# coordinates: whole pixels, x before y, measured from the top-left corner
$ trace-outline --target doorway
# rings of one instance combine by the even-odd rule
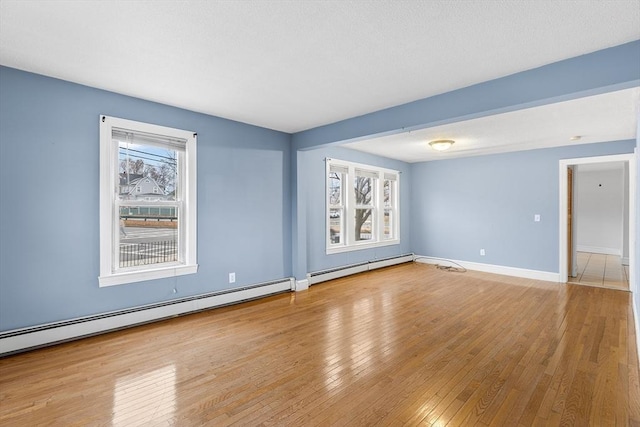
[[[568,282],[592,286],[628,291],[628,216],[629,212],[628,197],[628,162],[607,162],[568,166],[568,189]]]
[[[559,279],[560,283],[566,283],[571,272],[569,260],[578,253],[571,248],[575,245],[575,236],[569,228],[569,221],[575,224],[575,215],[569,216],[569,191],[575,192],[575,188],[571,188],[568,182],[569,169],[575,166],[614,162],[625,162],[628,172],[628,186],[626,186],[629,214],[628,236],[625,235],[625,239],[628,243],[629,251],[629,263],[627,278],[629,285],[629,291],[638,292],[634,287],[635,269],[635,239],[636,211],[635,207],[636,187],[636,174],[634,154],[625,154],[607,156],[559,160],[559,200],[560,204],[559,243]],[[603,265],[606,270],[606,257],[603,263],[596,256],[594,265]],[[577,263],[572,260],[572,266]],[[627,273],[625,270],[622,275]],[[576,229],[574,225],[573,232]]]

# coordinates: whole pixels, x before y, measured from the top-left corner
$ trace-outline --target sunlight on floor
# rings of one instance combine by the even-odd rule
[[[150,425],[158,425],[174,418],[176,403],[175,385],[176,381],[176,370],[174,365],[170,365],[147,373],[126,376],[118,379],[115,385],[114,397],[113,426]]]
[[[329,391],[342,385],[341,377],[344,373],[344,362],[348,361],[349,370],[351,374],[357,376],[368,375],[372,365],[388,358],[395,348],[395,344],[391,338],[395,332],[395,325],[386,320],[392,315],[391,311],[393,307],[389,295],[376,298],[366,297],[360,298],[347,307],[331,308],[326,315],[324,324],[325,338],[327,343],[324,361],[325,389]],[[362,330],[357,334],[353,334],[357,330]]]

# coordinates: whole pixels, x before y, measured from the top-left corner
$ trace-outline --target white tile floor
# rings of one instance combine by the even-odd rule
[[[616,289],[629,290],[628,279],[628,266],[623,266],[620,257],[615,255],[608,255],[582,252],[578,252],[577,257],[578,269],[576,277],[570,277],[568,282]]]

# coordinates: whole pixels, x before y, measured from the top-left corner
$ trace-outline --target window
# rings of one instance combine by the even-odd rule
[[[326,159],[326,183],[327,199],[326,203],[327,239],[326,250],[328,254],[394,244],[399,244],[399,217],[398,213],[399,199],[399,172],[392,170],[333,159]]]
[[[193,273],[197,271],[196,250],[196,133],[105,116],[100,117],[100,286],[108,286]]]

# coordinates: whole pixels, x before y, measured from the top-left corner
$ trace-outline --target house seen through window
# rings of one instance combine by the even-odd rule
[[[115,130],[112,137],[118,140],[118,176],[119,184],[118,199],[120,218],[120,240],[118,258],[119,267],[128,267],[178,261],[178,233],[180,226],[177,214],[179,210],[175,188],[178,182],[177,170],[178,164],[178,151],[170,146],[163,147],[133,142],[135,134]]]

